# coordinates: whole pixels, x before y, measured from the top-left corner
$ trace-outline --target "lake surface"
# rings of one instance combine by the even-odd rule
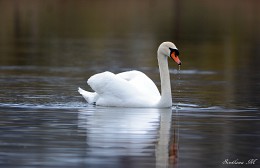
[[[115,1],[108,3],[101,1],[92,2],[84,1],[56,1],[46,2],[25,0],[20,1],[0,1],[0,23],[0,28],[0,167],[90,167],[95,168],[104,167],[109,168],[164,167],[193,168],[210,167],[260,167],[260,108],[259,104],[260,90],[260,24],[259,1],[236,1],[211,3],[200,0],[195,3],[184,1],[167,1],[163,4],[158,1],[132,1],[125,4]],[[77,91],[78,86],[90,91],[85,81],[92,75],[107,70],[116,73],[135,69],[146,73],[160,89],[159,71],[157,65],[156,52],[160,42],[169,40],[174,42],[178,47],[182,64],[180,72],[174,62],[169,60],[174,106],[168,109],[124,108],[110,108],[88,105]],[[236,162],[244,165],[234,165]]]

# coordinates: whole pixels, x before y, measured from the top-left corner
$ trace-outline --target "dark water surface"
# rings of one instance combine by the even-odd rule
[[[260,112],[259,108],[260,86],[260,36],[259,1],[220,1],[216,3],[199,0],[195,3],[188,1],[141,1],[130,1],[125,4],[115,1],[108,3],[101,1],[90,2],[86,1],[23,1],[0,1],[0,25],[0,167],[69,167],[116,168],[127,167],[131,168],[160,167],[198,168],[209,167],[260,167]],[[170,109],[120,108],[107,108],[87,105],[83,98],[77,93],[77,86],[90,90],[85,81],[93,74],[107,70],[115,73],[135,69],[145,72],[160,88],[160,82],[156,56],[157,48],[161,42],[167,40],[175,42],[180,51],[180,58],[183,64],[180,71],[175,63],[169,60],[174,106]],[[243,165],[233,165],[239,162]]]

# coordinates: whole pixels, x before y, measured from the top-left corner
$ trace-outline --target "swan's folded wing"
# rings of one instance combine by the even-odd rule
[[[106,72],[108,71],[91,76],[87,82],[93,90],[101,96],[117,97],[122,98],[132,96],[136,93],[134,86],[131,85],[133,84],[129,84],[129,82],[125,80],[110,72]]]
[[[122,73],[121,75],[116,75],[110,72],[104,72],[95,75],[89,78],[88,83],[94,91],[98,94],[98,98],[96,103],[97,105],[110,106],[124,106],[135,107],[149,106],[149,107],[155,104],[159,101],[160,96],[155,97],[153,92],[157,93],[155,92],[143,87],[147,87],[149,88],[150,86],[140,85],[144,80],[142,75],[138,77],[132,78],[128,78],[126,79],[121,77]],[[158,93],[159,93],[156,87],[157,86],[154,86]],[[129,74],[132,75],[134,74]]]
[[[132,71],[123,72],[118,74],[117,75],[117,76],[126,80],[133,85],[143,92],[145,95],[155,97],[160,97],[160,93],[157,87],[153,81],[146,75],[143,73],[139,71],[134,70]]]

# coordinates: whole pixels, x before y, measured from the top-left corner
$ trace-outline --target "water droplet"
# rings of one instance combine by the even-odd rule
[[[180,69],[181,65],[179,65],[179,68],[177,72],[178,81],[176,82],[178,82],[177,89],[178,95],[180,95],[181,91],[181,86],[180,77],[180,73],[181,67]],[[179,102],[178,101],[176,108],[176,109],[180,109],[179,104],[181,103]]]

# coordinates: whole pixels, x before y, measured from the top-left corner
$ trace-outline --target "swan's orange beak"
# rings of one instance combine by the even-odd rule
[[[175,52],[172,52],[171,54],[171,58],[179,65],[181,65],[181,62],[178,56],[178,54],[177,56]]]

